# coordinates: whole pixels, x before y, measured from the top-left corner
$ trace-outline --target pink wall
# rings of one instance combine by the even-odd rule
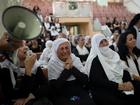
[[[23,0],[22,3],[22,5],[28,8],[33,9],[33,8],[36,4],[41,10],[41,12],[44,17],[53,11],[52,8],[52,2],[51,1],[43,0]]]

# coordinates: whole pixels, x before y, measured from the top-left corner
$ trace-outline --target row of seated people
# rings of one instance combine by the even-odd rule
[[[0,72],[1,92],[1,103],[4,103],[6,105],[59,105],[110,105],[131,105],[139,102],[138,98],[140,94],[140,87],[139,63],[139,56],[138,49],[134,51],[132,50],[136,48],[136,40],[133,32],[126,32],[120,36],[118,44],[119,54],[109,48],[107,39],[104,35],[100,33],[93,36],[91,42],[91,49],[88,57],[86,61],[85,66],[83,66],[79,58],[71,52],[71,46],[69,41],[65,38],[60,38],[56,39],[53,43],[52,50],[52,55],[49,61],[46,66],[41,66],[37,60],[36,55],[33,53],[27,57],[28,47],[24,46],[17,50],[16,59],[13,64],[8,55],[4,54],[6,52],[2,52],[0,57],[1,63],[0,62],[1,68]],[[125,51],[124,49],[122,46],[125,46]]]

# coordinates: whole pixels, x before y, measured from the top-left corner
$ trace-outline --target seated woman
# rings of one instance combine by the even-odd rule
[[[77,38],[77,42],[78,44],[76,46],[76,50],[75,55],[80,58],[81,61],[84,66],[85,62],[86,61],[90,51],[90,49],[88,49],[85,45],[85,36],[79,35]]]
[[[103,34],[97,34],[93,36],[91,44],[92,44],[91,52],[90,53],[86,63],[85,68],[89,74],[89,87],[94,100],[97,105],[131,105],[135,103],[134,98],[135,97],[134,92],[134,85],[132,84],[130,76],[128,72],[124,70],[125,68],[125,67],[121,61],[119,56],[118,53],[117,53],[109,48],[109,44],[106,38]]]
[[[88,80],[88,76],[84,73],[82,64],[79,58],[75,56],[75,55],[71,53],[71,48],[70,44],[68,40],[64,38],[59,38],[54,41],[52,49],[52,56],[48,64],[48,77],[50,85],[51,91],[51,98],[54,105],[95,105],[93,101],[89,96],[88,92],[84,90],[84,85],[86,84]]]
[[[0,97],[1,95],[0,100],[0,105],[3,104],[9,104],[10,102],[10,100],[12,96],[11,94],[16,84],[16,80],[14,75],[14,71],[13,69],[17,67],[13,64],[12,63],[11,58],[10,60],[9,52],[5,51],[0,51]]]
[[[32,53],[28,54],[29,50],[30,49],[26,46],[22,46],[24,47],[20,47],[17,52],[17,62],[18,60],[17,65],[21,71],[22,69],[22,74],[19,74],[21,75],[17,77],[22,77],[19,85],[19,88],[24,88],[24,92],[28,93],[27,94],[26,96],[22,97],[17,97],[15,100],[15,101],[14,105],[25,105],[23,104],[30,105],[35,105],[33,104],[39,105],[43,105],[43,103],[47,104],[48,105],[52,105],[50,101],[47,99],[48,93],[48,82],[47,73],[47,69],[43,68],[42,69],[37,61],[37,57],[35,53]]]
[[[140,81],[140,51],[136,46],[136,38],[134,34],[136,34],[131,31],[132,30],[129,30],[127,31],[121,35],[118,42],[118,46],[119,52],[118,52],[122,61],[124,61],[125,65],[128,67],[127,71],[128,70],[132,78],[133,79],[137,81]]]
[[[17,56],[18,62],[18,66],[17,66],[11,61],[5,57],[0,58],[0,66],[1,64],[0,73],[0,82],[2,90],[4,95],[4,99],[2,103],[1,104],[9,105],[13,105],[14,102],[14,105],[24,105],[28,103],[29,101],[29,105],[31,105],[37,101],[42,98],[47,97],[47,91],[48,83],[47,79],[44,74],[43,70],[38,66],[35,67],[36,58],[36,54],[32,53],[31,55],[27,57],[27,46],[23,46],[18,49]],[[50,105],[52,105],[51,104],[47,104]],[[25,72],[20,72],[23,71]],[[49,103],[49,101],[47,102]],[[42,105],[41,103],[40,105]]]

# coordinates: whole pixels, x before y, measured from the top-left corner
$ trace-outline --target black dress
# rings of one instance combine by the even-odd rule
[[[135,102],[136,102],[135,98],[137,98],[133,95],[125,95],[123,92],[118,90],[118,83],[116,83],[112,81],[109,80],[106,75],[100,62],[98,58],[98,56],[93,59],[92,64],[90,71],[89,80],[89,87],[90,89],[94,100],[97,105],[136,105]],[[123,81],[131,81],[131,80],[130,76],[128,72],[124,70],[123,79]]]
[[[2,96],[0,102],[0,104],[8,105],[12,105],[14,102],[15,101],[11,101],[13,100],[21,98],[25,98],[28,97],[29,93],[32,93],[36,98],[34,100],[30,100],[33,101],[28,105],[32,105],[35,101],[45,97],[46,99],[48,95],[48,82],[47,77],[46,79],[44,75],[43,77],[43,73],[40,67],[39,67],[37,71],[36,75],[28,76],[26,75],[17,79],[18,81],[15,87],[13,87],[11,80],[10,74],[10,70],[7,68],[1,68],[0,71],[0,83],[1,91],[0,95]],[[49,101],[48,99],[49,103],[52,103]],[[53,104],[49,104],[47,105],[51,105]]]
[[[95,104],[91,98],[90,98],[88,93],[85,89],[84,91],[84,84],[86,84],[88,79],[87,75],[86,75],[82,73],[74,67],[73,66],[72,70],[68,70],[64,69],[60,75],[58,79],[54,80],[50,80],[51,90],[52,88],[51,93],[51,98],[54,105],[95,105]],[[70,81],[66,81],[68,77],[70,77],[72,75],[77,79]]]

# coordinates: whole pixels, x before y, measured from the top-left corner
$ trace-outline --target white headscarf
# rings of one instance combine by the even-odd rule
[[[119,83],[121,83],[122,82],[123,72],[124,67],[123,64],[120,59],[119,55],[114,51],[109,48],[109,46],[104,47],[100,48],[99,47],[100,42],[104,39],[106,39],[106,37],[102,34],[98,33],[100,34],[97,34],[92,37],[91,44],[92,47],[89,55],[86,62],[85,66],[85,70],[86,70],[88,75],[89,75],[91,67],[92,62],[95,57],[98,56],[99,60],[100,61],[107,76],[109,80]]]
[[[68,40],[64,38],[59,38],[55,40],[53,44],[52,51],[52,56],[48,64],[48,76],[49,80],[56,79],[60,76],[61,73],[64,69],[64,62],[59,59],[57,55],[57,52],[58,48],[60,45],[61,44],[65,42],[68,42],[70,44]],[[73,54],[71,54],[73,65],[75,67],[80,71],[83,72],[84,69],[82,64],[79,58],[77,57]],[[67,80],[67,81],[74,80],[75,78],[72,74]]]
[[[40,64],[43,65],[47,65],[47,64],[49,60],[52,55],[52,49],[53,41],[49,40],[45,43],[46,48],[45,48],[40,56],[39,61]]]

